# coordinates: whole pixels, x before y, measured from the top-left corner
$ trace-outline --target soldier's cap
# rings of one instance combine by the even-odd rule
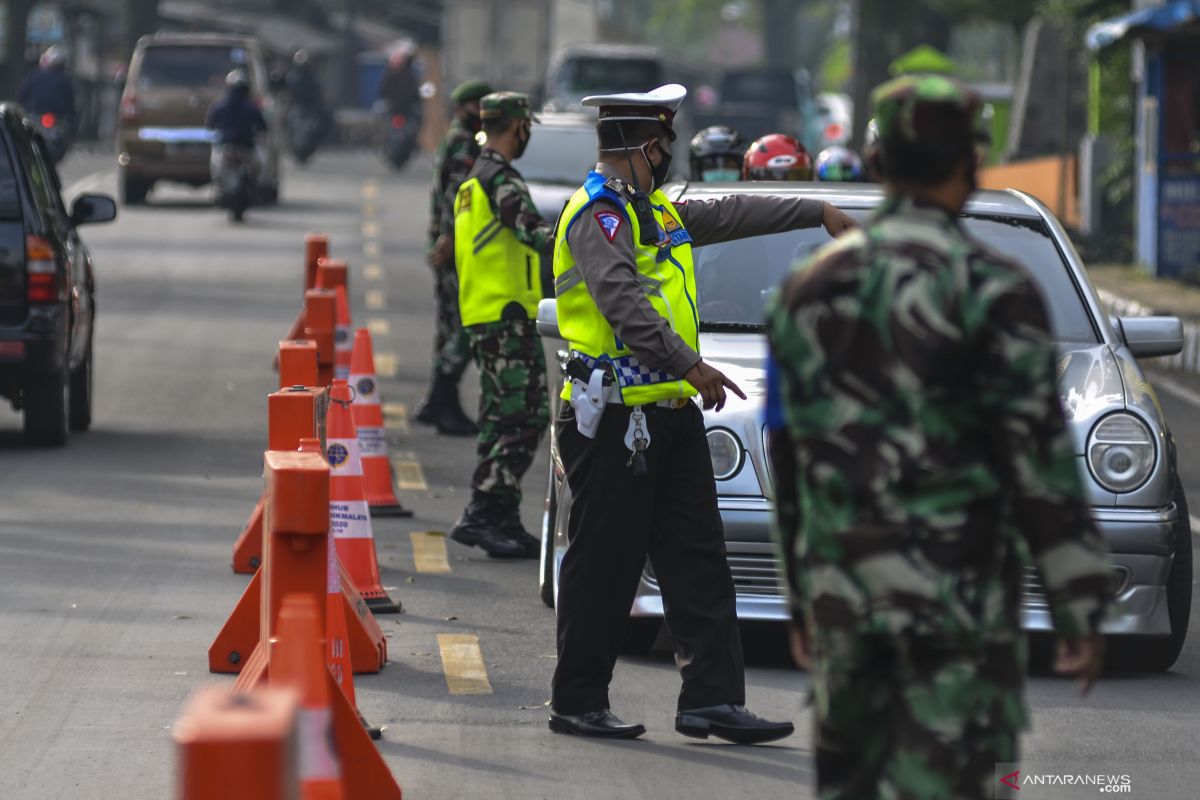
[[[969,144],[976,141],[982,104],[980,95],[956,79],[938,75],[909,75],[893,79],[877,87],[871,94],[880,145],[886,150],[889,143],[941,145]]]
[[[648,92],[634,92],[605,95],[594,95],[583,98],[582,105],[599,108],[599,122],[637,121],[648,120],[660,122],[664,126],[672,141],[677,137],[673,129],[673,121],[680,106],[687,93],[686,88],[679,84],[668,84],[656,88]]]
[[[483,120],[507,118],[521,120],[530,120],[534,122],[540,122],[539,118],[533,114],[529,99],[526,94],[508,91],[490,93],[482,98],[480,102],[480,115]]]
[[[461,83],[453,89],[450,95],[452,101],[457,104],[480,100],[485,96],[494,92],[494,88],[484,80],[468,80]]]

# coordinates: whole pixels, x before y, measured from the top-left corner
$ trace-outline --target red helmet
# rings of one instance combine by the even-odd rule
[[[792,137],[784,134],[768,134],[754,141],[743,156],[742,180],[807,181],[813,179],[813,169],[812,160],[803,144]]]

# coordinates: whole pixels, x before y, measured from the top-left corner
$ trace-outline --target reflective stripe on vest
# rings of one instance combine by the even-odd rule
[[[463,326],[500,321],[505,308],[514,302],[523,307],[528,318],[535,317],[538,302],[541,298],[540,262],[538,253],[518,240],[512,230],[504,226],[497,216],[478,178],[473,176],[461,186],[455,200],[455,259],[459,280],[459,302]]]
[[[640,244],[640,227],[627,199],[604,187],[605,177],[593,171],[567,204],[560,219],[553,261],[558,324],[572,351],[584,356],[585,362],[608,362],[613,365],[625,405],[636,405],[695,395],[696,391],[690,384],[661,370],[642,365],[622,343],[596,306],[583,281],[568,243],[568,235],[573,224],[599,224],[590,209],[595,200],[602,198],[614,202],[621,208],[635,247],[638,280],[649,302],[690,347],[699,352],[698,322],[691,239],[669,198],[658,189],[649,196],[661,240],[670,240],[662,247]],[[569,399],[569,384],[562,389],[562,398]]]

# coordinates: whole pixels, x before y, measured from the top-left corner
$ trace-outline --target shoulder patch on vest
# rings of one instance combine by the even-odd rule
[[[597,222],[608,241],[612,242],[622,223],[622,219],[620,215],[614,212],[608,211],[603,211],[595,214],[594,216]]]

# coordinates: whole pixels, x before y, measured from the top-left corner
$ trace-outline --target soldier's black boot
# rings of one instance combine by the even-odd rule
[[[444,401],[446,380],[435,368],[428,393],[422,402],[414,419],[419,423],[427,425],[437,425],[440,413],[439,409]]]
[[[519,512],[515,507],[505,512],[500,528],[501,534],[523,546],[523,558],[539,558],[541,550],[541,541],[525,529],[520,519]]]
[[[514,559],[524,557],[524,549],[522,545],[510,539],[500,531],[500,515],[496,513],[494,505],[486,496],[477,494],[471,501],[450,533],[450,538],[462,544],[481,548],[492,558]]]
[[[466,414],[462,408],[457,385],[449,377],[442,377],[444,384],[442,401],[438,413],[436,421],[438,433],[453,436],[476,436],[479,431],[478,427]]]

